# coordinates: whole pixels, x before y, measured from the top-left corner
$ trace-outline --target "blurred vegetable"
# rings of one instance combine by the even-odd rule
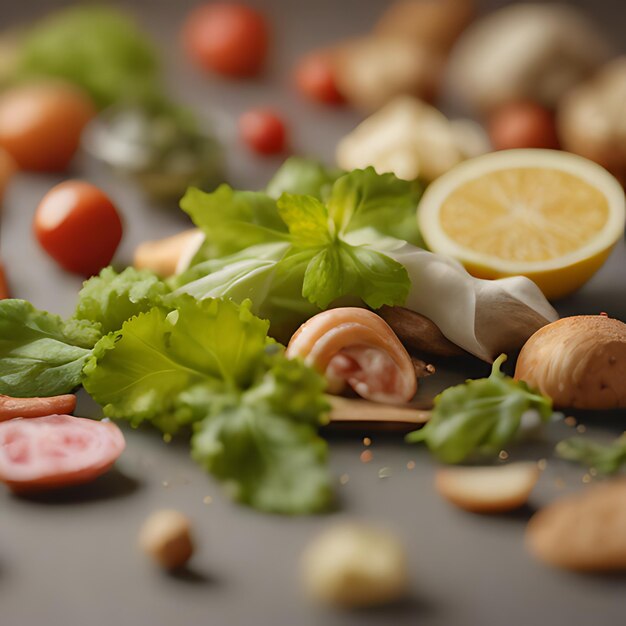
[[[47,82],[27,84],[11,88],[0,95],[0,146],[10,154],[21,169],[36,171],[62,171],[66,169],[78,148],[83,128],[95,114],[94,106],[90,99],[82,90],[69,83],[47,81]]]
[[[535,148],[558,149],[559,145],[554,117],[550,111],[541,105],[528,101],[512,102],[496,109],[492,114],[489,120],[488,129],[492,145],[495,150],[502,150],[524,148]]]
[[[475,452],[495,455],[514,439],[520,427],[523,413],[529,410],[537,410],[542,421],[547,421],[552,416],[552,405],[550,399],[533,390],[524,381],[516,381],[501,372],[500,367],[507,356],[501,355],[493,364],[491,375],[487,378],[473,380],[447,389],[436,397],[430,421],[420,430],[410,433],[405,439],[410,442],[424,442],[437,458],[446,463],[459,463]]]
[[[218,2],[201,5],[193,9],[186,19],[182,34],[184,46],[190,58],[202,68],[230,77],[247,77],[257,75],[263,67],[268,52],[269,35],[267,23],[263,15],[256,10],[244,4],[232,4]]]
[[[335,105],[344,103],[345,99],[338,89],[335,76],[335,71],[331,51],[321,51],[308,54],[299,61],[296,67],[294,76],[296,85],[301,94],[312,101]]]
[[[483,131],[469,121],[462,126],[451,122],[435,108],[419,100],[401,96],[364,121],[340,141],[337,147],[336,154],[338,165],[347,170],[372,166],[379,172],[392,172],[400,178],[407,180],[422,179],[430,182],[466,158],[489,150],[489,143]]]
[[[17,170],[17,165],[13,157],[4,149],[0,147],[0,212],[6,188],[13,177]]]
[[[239,119],[239,132],[244,143],[253,151],[265,155],[270,155],[284,152],[287,140],[287,131],[284,122],[278,114],[270,109],[259,108],[250,110],[241,115]]]
[[[32,28],[27,30],[20,44],[16,73],[16,78],[49,77],[62,78],[83,88],[93,99],[100,108],[124,101],[138,102],[145,104],[160,102],[162,97],[156,48],[146,36],[139,31],[128,15],[108,5],[66,7],[43,19]]]
[[[511,101],[531,100],[548,107],[554,107],[565,92],[582,80],[609,55],[609,47],[605,39],[584,14],[574,7],[563,4],[518,3],[501,9],[478,20],[466,30],[453,50],[447,70],[447,82],[453,99],[473,112],[488,113],[496,107]]]
[[[328,605],[345,608],[363,608],[387,604],[398,600],[407,594],[409,579],[405,548],[396,536],[386,531],[364,525],[352,523],[344,523],[329,528],[306,547],[301,560],[301,573],[305,592],[314,600]]]
[[[36,210],[33,227],[36,236],[43,249],[62,267],[68,271],[88,276],[95,274],[110,262],[120,242],[122,235],[122,222],[116,209],[110,200],[100,189],[86,182],[70,180],[53,187],[43,198]]]
[[[167,277],[186,269],[194,256],[204,241],[204,234],[196,228],[186,230],[163,239],[143,242],[135,249],[133,266],[138,269],[147,269],[162,277]]]
[[[0,422],[20,417],[25,418],[42,417],[42,416],[58,414],[68,414],[73,412],[76,406],[76,396],[72,394],[58,395],[60,396],[24,398],[16,398],[4,395],[0,395]]]
[[[558,111],[558,122],[560,137],[564,148],[593,160],[605,167],[626,185],[626,57],[620,57],[607,65],[592,79],[576,88],[566,95],[560,103]]]
[[[474,0],[396,0],[382,15],[375,27],[374,32],[379,35],[408,38],[418,42],[431,49],[446,53],[450,50],[461,33],[471,21],[474,16],[475,6]]]
[[[102,114],[87,127],[83,137],[83,144],[88,152],[120,173],[139,183],[146,193],[158,200],[178,199],[190,185],[212,189],[223,180],[223,157],[221,147],[208,128],[194,119],[190,112],[172,107],[167,109],[153,110],[137,107],[115,107]]]
[[[298,194],[311,195],[321,200],[327,199],[336,180],[346,172],[336,168],[328,168],[315,160],[294,156],[290,156],[280,167],[267,185],[266,193],[273,198],[278,199],[283,192]]]
[[[10,297],[8,283],[6,277],[5,271],[1,262],[0,264],[0,300],[7,299]]]
[[[367,111],[374,111],[400,95],[413,95],[429,100],[435,96],[440,82],[443,61],[439,54],[410,39],[376,36],[369,36],[347,41],[333,50],[333,59],[335,78],[338,90],[353,105]]]
[[[579,463],[594,469],[603,474],[613,474],[619,471],[626,463],[626,432],[608,444],[604,444],[585,437],[572,437],[559,442],[556,447],[555,451],[558,457]]]
[[[93,398],[103,406],[106,416],[129,419],[134,426],[148,420],[167,433],[174,433],[186,425],[196,423],[191,445],[193,458],[225,484],[234,498],[262,510],[290,514],[317,512],[328,507],[331,496],[330,480],[325,463],[326,445],[315,433],[327,408],[323,395],[324,381],[321,377],[298,361],[287,361],[281,347],[266,336],[269,323],[251,314],[247,302],[240,306],[225,300],[207,300],[199,302],[188,296],[180,296],[126,321],[120,330],[104,337],[96,346],[84,372],[84,385]]]

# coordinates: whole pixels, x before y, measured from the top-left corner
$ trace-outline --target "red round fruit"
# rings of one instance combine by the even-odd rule
[[[269,109],[253,109],[243,114],[239,120],[239,129],[242,140],[248,145],[250,149],[260,154],[277,154],[283,152],[286,146],[286,129],[282,120],[276,113]]]
[[[554,117],[549,110],[534,102],[523,101],[510,103],[501,107],[492,114],[488,126],[489,135],[494,149],[499,150],[529,148],[557,149],[559,145]]]
[[[116,208],[107,196],[94,185],[82,181],[70,180],[53,187],[43,198],[36,210],[33,227],[37,239],[45,251],[62,267],[68,271],[86,276],[94,275],[110,263],[122,237],[122,223]]]
[[[0,423],[0,480],[16,493],[31,492],[64,487],[91,481],[108,470],[122,453],[125,447],[124,437],[118,426],[108,421],[104,422],[66,415],[51,415],[31,418],[17,418]]]
[[[183,28],[183,44],[191,59],[203,68],[229,77],[245,77],[257,75],[263,67],[267,54],[269,35],[266,21],[262,14],[252,8],[242,4],[210,3],[195,8],[188,16]]]
[[[295,82],[298,89],[305,97],[314,101],[329,104],[340,104],[346,101],[338,89],[335,79],[335,74],[330,55],[320,52],[306,55],[298,64],[295,71]]]

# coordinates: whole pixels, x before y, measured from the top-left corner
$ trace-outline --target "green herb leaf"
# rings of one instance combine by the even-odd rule
[[[258,405],[243,396],[236,406],[227,407],[203,421],[192,438],[192,457],[216,477],[223,482],[234,498],[255,508],[268,512],[288,514],[303,514],[319,512],[327,509],[332,499],[332,488],[326,465],[326,445],[311,425],[286,419],[263,404]]]
[[[556,447],[556,454],[561,458],[579,463],[595,469],[602,474],[613,474],[619,471],[622,466],[626,464],[626,433],[610,443],[606,444],[591,440],[585,437],[573,437],[559,442]]]
[[[0,393],[17,397],[52,396],[70,392],[80,384],[83,365],[91,353],[91,348],[100,335],[98,326],[84,321],[66,323],[58,316],[35,309],[30,303],[20,300],[2,300],[0,304]]]
[[[344,171],[333,168],[327,168],[318,162],[310,159],[292,156],[285,161],[268,184],[266,190],[267,194],[276,199],[285,193],[309,195],[321,200],[326,200],[330,192],[332,185],[338,177],[342,175]]]
[[[84,284],[80,292],[75,315],[76,319],[100,323],[104,334],[120,329],[125,321],[138,314],[147,311],[162,301],[162,296],[169,292],[169,288],[152,273],[146,270],[137,270],[130,267],[118,274],[111,266],[102,270],[99,275],[88,280]]]
[[[501,372],[500,367],[507,356],[502,355],[494,362],[491,375],[487,378],[468,381],[464,384],[448,388],[435,398],[434,407],[430,421],[420,430],[410,433],[406,439],[410,442],[424,442],[438,459],[447,463],[460,463],[475,451],[490,454],[496,454],[515,438],[521,423],[522,414],[531,409],[538,411],[542,420],[547,421],[553,412],[550,399],[531,389],[522,381],[516,381]]]
[[[131,19],[123,12],[106,6],[81,6],[64,9],[52,14],[27,31],[21,43],[17,72],[19,77],[49,76],[62,78],[78,85],[88,92],[99,106],[103,108],[120,102],[133,101],[148,104],[161,99],[161,87],[159,77],[159,66],[155,47],[147,37],[139,31]]]
[[[279,199],[277,203],[280,216],[288,228],[294,247],[315,247],[327,245],[332,242],[332,235],[329,230],[328,210],[322,202],[313,196],[296,195],[285,193]]]
[[[262,192],[251,192],[235,191],[225,183],[212,193],[207,193],[195,188],[189,188],[180,203],[181,208],[190,216],[193,221],[206,235],[205,251],[209,259],[235,253],[254,245],[271,242],[279,242],[288,240],[287,228],[280,216],[274,199]]]

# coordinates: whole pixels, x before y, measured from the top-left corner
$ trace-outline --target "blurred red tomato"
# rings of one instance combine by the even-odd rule
[[[295,79],[296,85],[301,94],[314,101],[329,104],[340,104],[345,102],[344,98],[337,88],[332,60],[329,54],[322,52],[316,52],[303,57],[297,65],[295,71]]]
[[[494,149],[499,150],[523,148],[536,148],[557,149],[559,145],[553,113],[536,103],[528,101],[521,102],[513,102],[503,106],[494,112],[488,121],[488,131]]]
[[[248,145],[250,149],[260,154],[276,154],[284,151],[286,146],[286,127],[282,120],[276,113],[269,109],[260,108],[251,110],[243,114],[239,120],[239,129],[242,140]]]
[[[94,275],[110,263],[122,237],[122,222],[115,207],[107,196],[94,185],[80,181],[70,180],[53,187],[43,198],[36,210],[33,227],[36,237],[43,248],[59,265],[68,271],[86,276]]]
[[[259,73],[262,68],[267,55],[268,43],[268,28],[265,18],[257,11],[243,4],[209,3],[200,6],[191,11],[185,22],[183,29],[183,43],[190,58],[203,68],[226,76],[239,77],[253,76]]]
[[[91,100],[85,93],[72,85],[54,82],[49,82],[17,86],[3,93],[0,99],[0,145],[14,158],[20,169],[35,171],[62,171],[67,167],[79,146],[82,131],[86,124],[95,114],[95,109]]]

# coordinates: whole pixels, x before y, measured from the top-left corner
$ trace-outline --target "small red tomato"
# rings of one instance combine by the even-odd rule
[[[277,154],[283,152],[286,146],[286,129],[284,124],[280,117],[270,109],[253,109],[243,114],[239,120],[239,129],[242,140],[248,145],[251,150],[260,154]]]
[[[0,300],[9,298],[9,289],[5,274],[4,269],[0,262]]]
[[[183,44],[190,58],[203,68],[225,76],[236,77],[245,77],[257,75],[262,68],[267,55],[268,41],[268,28],[265,18],[257,11],[243,4],[209,3],[195,8],[188,16],[183,28]]]
[[[95,186],[85,182],[70,180],[53,187],[43,198],[36,210],[33,227],[37,239],[46,252],[63,268],[71,272],[87,276],[95,274],[110,263],[122,237],[122,224],[116,208],[105,194]]]
[[[64,171],[79,147],[82,130],[95,113],[95,108],[89,97],[74,85],[58,82],[48,82],[17,86],[0,95],[0,146],[10,154],[21,169],[32,171]]]
[[[340,104],[345,102],[344,98],[337,88],[333,65],[329,54],[322,52],[317,52],[305,56],[297,65],[295,71],[295,82],[297,87],[301,94],[313,101],[328,104]]]
[[[43,491],[89,482],[110,469],[125,448],[124,436],[118,426],[113,423],[65,415],[49,415],[40,417],[16,418],[0,423],[0,480],[16,493]]]
[[[534,102],[523,101],[510,103],[501,107],[492,114],[488,124],[488,131],[494,150],[500,150],[524,148],[534,148],[557,149],[559,145],[554,117],[549,110]]]

